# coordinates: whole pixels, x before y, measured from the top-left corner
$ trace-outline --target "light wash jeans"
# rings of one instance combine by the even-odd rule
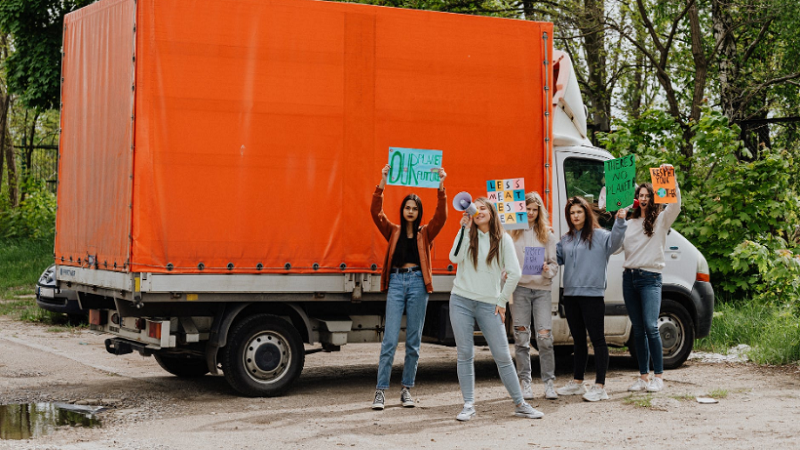
[[[522,393],[516,375],[508,344],[508,340],[505,327],[499,315],[495,315],[495,305],[468,299],[451,293],[449,308],[450,319],[457,347],[457,372],[464,403],[474,404],[474,387],[475,383],[474,362],[474,325],[476,321],[488,344],[492,355],[496,363],[500,377],[516,406],[523,402]]]
[[[392,366],[398,342],[402,318],[404,311],[406,315],[406,353],[403,370],[402,385],[409,388],[414,386],[418,363],[422,329],[425,319],[428,296],[421,270],[407,273],[391,273],[386,303],[385,326],[380,355],[378,372],[377,389],[389,389]]]
[[[624,300],[628,314],[631,320],[640,374],[648,374],[650,358],[652,357],[655,374],[663,374],[663,349],[658,326],[658,319],[660,311],[662,288],[662,278],[661,274],[638,269],[625,269],[623,276],[623,292]]]
[[[549,290],[536,290],[519,286],[515,290],[513,296],[513,303],[510,307],[513,320],[515,345],[515,357],[518,377],[520,381],[531,381],[530,341],[531,337],[531,316],[535,325],[538,348],[542,381],[555,380],[555,359],[553,346],[552,323],[552,296]],[[540,330],[548,330],[548,334],[539,334]],[[519,331],[517,327],[523,327],[526,331]]]

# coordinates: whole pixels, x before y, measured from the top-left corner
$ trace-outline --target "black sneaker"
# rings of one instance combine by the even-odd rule
[[[415,405],[414,401],[410,393],[409,388],[403,387],[401,391],[401,398],[400,396],[401,403],[403,407],[414,407]]]
[[[385,400],[384,390],[380,390],[376,390],[376,391],[372,407],[373,410],[384,410]]]

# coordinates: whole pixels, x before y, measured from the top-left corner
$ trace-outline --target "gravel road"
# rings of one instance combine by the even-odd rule
[[[563,397],[555,401],[543,400],[541,380],[535,383],[533,405],[546,414],[540,421],[513,417],[513,405],[501,383],[488,349],[479,348],[476,354],[476,418],[465,424],[454,420],[461,407],[455,364],[455,349],[423,344],[416,389],[417,408],[402,408],[399,404],[399,383],[403,351],[398,349],[386,411],[374,412],[369,408],[374,390],[379,344],[346,345],[341,352],[308,354],[303,374],[288,394],[279,398],[244,398],[236,396],[220,375],[184,381],[163,372],[154,360],[133,354],[115,358],[104,350],[105,337],[86,332],[53,331],[47,327],[17,322],[0,316],[0,404],[39,402],[64,402],[107,407],[100,415],[102,428],[63,427],[50,434],[29,440],[0,440],[0,449],[129,449],[133,450],[212,449],[425,448],[429,449],[610,448],[694,448],[761,449],[800,448],[800,372],[797,367],[767,368],[745,363],[708,363],[692,359],[680,369],[665,373],[666,391],[649,397],[642,395],[630,396],[626,389],[636,376],[636,366],[627,354],[613,354],[607,379],[608,401],[589,404],[576,397]],[[558,386],[569,380],[572,358],[557,359]],[[699,404],[693,397],[714,392],[720,397],[718,404]],[[533,356],[534,372],[538,372],[538,358]]]

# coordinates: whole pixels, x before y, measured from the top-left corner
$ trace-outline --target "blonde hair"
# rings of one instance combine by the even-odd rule
[[[549,214],[544,206],[542,198],[537,192],[533,191],[526,194],[525,199],[526,206],[533,204],[537,205],[539,210],[538,215],[533,224],[533,230],[539,242],[546,245],[549,239],[549,228],[550,230]],[[522,235],[525,230],[511,230],[507,231],[514,241],[517,241]]]

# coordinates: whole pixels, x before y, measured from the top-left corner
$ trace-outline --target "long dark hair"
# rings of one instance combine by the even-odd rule
[[[652,237],[654,230],[654,225],[656,220],[662,209],[662,205],[654,203],[654,191],[651,183],[641,183],[636,189],[636,193],[635,198],[638,198],[641,189],[647,189],[649,196],[649,198],[647,211],[643,221],[643,228],[644,232],[648,237]],[[639,207],[633,209],[632,212],[631,219],[635,219],[643,217],[642,209],[640,205]]]
[[[585,220],[581,233],[580,239],[588,243],[589,250],[591,249],[593,232],[594,228],[600,228],[597,218],[592,208],[586,200],[580,196],[574,196],[568,200],[565,209],[565,213],[569,230],[570,239],[573,239],[576,231],[575,227],[570,218],[570,211],[572,206],[579,206],[584,210]]]
[[[405,232],[406,228],[405,228],[407,221],[404,216],[404,209],[407,201],[412,200],[415,202],[418,209],[418,214],[416,220],[412,223],[413,233],[413,238],[416,239],[418,231],[420,227],[423,213],[423,207],[421,199],[417,195],[412,193],[406,196],[403,200],[400,205],[400,217],[401,231]],[[401,236],[407,236],[404,232]]]
[[[504,231],[497,212],[492,203],[486,197],[478,197],[473,203],[481,202],[486,205],[490,213],[489,227],[490,245],[489,251],[486,258],[487,265],[491,265],[492,258],[500,265],[500,252],[499,248],[502,240]],[[469,257],[471,257],[474,266],[477,270],[479,241],[478,238],[478,227],[473,223],[470,229]]]

